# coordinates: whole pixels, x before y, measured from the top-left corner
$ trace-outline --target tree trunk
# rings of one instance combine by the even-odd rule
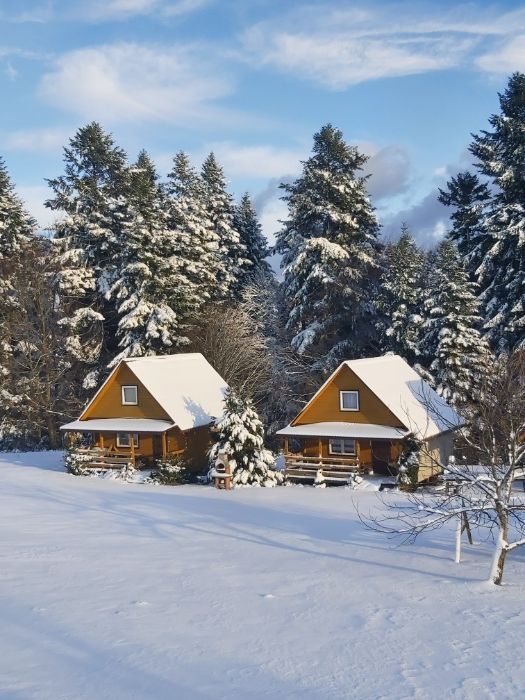
[[[501,585],[503,576],[504,566],[507,554],[507,532],[506,534],[507,527],[500,529],[498,535],[498,539],[492,562],[490,581],[496,585]]]

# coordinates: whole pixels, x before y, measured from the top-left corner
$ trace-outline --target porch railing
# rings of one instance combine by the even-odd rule
[[[361,471],[361,466],[358,457],[341,457],[337,456],[325,457],[304,456],[299,454],[285,453],[284,457],[285,461],[285,472],[288,477],[293,480],[314,480],[320,468],[326,481],[339,482],[347,482],[351,475]]]

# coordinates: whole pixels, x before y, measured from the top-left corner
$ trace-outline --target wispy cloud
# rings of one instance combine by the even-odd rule
[[[52,127],[48,128],[36,128],[11,132],[1,139],[2,147],[7,150],[12,150],[34,152],[51,152],[59,150],[62,146],[66,145],[68,139],[74,132],[74,128],[60,127]]]
[[[523,56],[519,36],[503,49],[503,53],[489,54],[476,62],[476,57],[485,52],[488,43],[525,31],[525,8],[506,13],[494,6],[485,9],[471,5],[460,5],[448,10],[425,10],[409,3],[366,9],[353,8],[349,10],[327,5],[318,5],[287,13],[276,19],[259,23],[246,30],[241,37],[245,58],[259,65],[271,66],[279,70],[317,83],[328,89],[343,90],[352,85],[380,78],[397,77],[445,69],[472,62],[484,70],[497,61],[506,66]]]
[[[72,10],[72,14],[79,18],[98,22],[110,20],[124,20],[134,17],[148,15],[157,15],[165,17],[176,17],[192,13],[210,4],[212,0],[98,0],[94,2],[83,2]]]
[[[212,65],[198,46],[147,46],[129,43],[109,45],[75,50],[62,55],[55,61],[54,68],[42,78],[39,88],[39,95],[50,104],[75,114],[84,119],[97,119],[111,123],[131,121],[169,121],[173,123],[197,123],[234,117],[214,103],[233,92],[233,82],[216,64]]]
[[[516,71],[525,71],[525,34],[521,34],[502,44],[490,51],[480,56],[476,61],[477,66],[485,72],[497,74],[507,74]]]

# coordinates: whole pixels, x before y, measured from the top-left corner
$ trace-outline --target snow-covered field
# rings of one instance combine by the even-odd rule
[[[453,564],[453,532],[431,532],[413,546],[396,547],[382,536],[364,529],[353,511],[353,498],[365,510],[377,500],[376,492],[304,488],[243,489],[223,493],[208,487],[158,487],[68,476],[62,472],[59,453],[0,455],[0,559],[0,699],[5,700],[119,700],[124,699],[181,700],[275,698],[297,699],[516,698],[524,696],[525,666],[522,662],[525,622],[525,560],[519,552],[510,558],[506,572],[507,585],[499,590],[484,583],[491,557],[487,545],[464,546],[464,563]]]

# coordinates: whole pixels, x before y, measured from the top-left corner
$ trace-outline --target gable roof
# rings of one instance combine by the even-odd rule
[[[228,385],[200,353],[184,353],[166,356],[153,356],[124,359],[109,376],[103,386],[110,382],[120,364],[125,364],[179,428],[185,430],[207,425],[223,414],[223,398]],[[101,391],[102,386],[83,412],[81,419]]]
[[[399,356],[390,354],[378,357],[346,361],[333,373],[303,409],[301,413],[311,404],[331,381],[342,366],[347,366],[377,397],[408,430],[423,439],[428,439],[446,431],[460,427],[463,423],[461,418],[418,374],[404,359]]]

